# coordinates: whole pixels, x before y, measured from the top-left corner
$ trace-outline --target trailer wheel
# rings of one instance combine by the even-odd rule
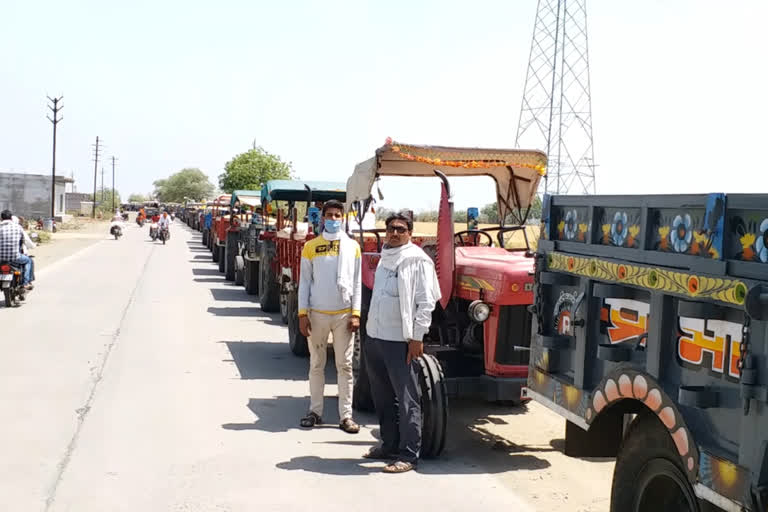
[[[425,354],[417,360],[419,369],[419,381],[421,389],[422,423],[422,441],[421,456],[425,458],[433,458],[439,456],[444,449],[446,438],[448,412],[446,383],[442,369],[438,360],[433,355]]]
[[[299,331],[298,304],[297,292],[294,291],[286,296],[287,312],[289,343],[290,348],[293,354],[300,357],[309,357],[308,341],[306,337]]]
[[[235,259],[238,253],[237,242],[240,233],[227,231],[226,244],[224,250],[225,255],[224,266],[225,280],[231,281],[235,281]]]
[[[613,477],[610,512],[635,512],[653,511],[700,512],[699,502],[681,464],[680,458],[674,443],[666,429],[654,415],[645,414],[638,417],[630,426],[618,454]]]
[[[259,294],[261,309],[265,312],[273,313],[279,311],[280,287],[272,263],[276,257],[276,248],[274,244],[266,242],[261,245],[261,255],[259,265],[260,274],[259,283]]]
[[[288,325],[289,321],[288,302],[288,295],[280,293],[280,309],[281,319],[284,324]]]
[[[235,256],[234,268],[235,275],[234,280],[236,285],[241,286],[244,284],[245,265],[243,257],[239,255]]]
[[[259,290],[258,286],[259,274],[259,263],[255,261],[245,261],[244,280],[245,289],[248,295],[257,295]]]
[[[216,245],[215,250],[218,255],[218,260],[217,258],[219,272],[224,273],[225,271],[225,259],[226,255],[225,250],[225,246]]]

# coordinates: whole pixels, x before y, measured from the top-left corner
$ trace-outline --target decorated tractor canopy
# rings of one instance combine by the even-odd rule
[[[768,225],[768,195],[548,196],[544,202],[544,239],[539,241],[536,259],[535,319],[527,394],[567,419],[565,453],[576,456],[616,456],[611,511],[638,510],[671,510],[693,512],[711,509],[700,502],[707,501],[726,511],[764,511],[768,502]]]
[[[347,184],[347,204],[361,227],[375,200],[371,192],[378,179],[387,176],[414,177],[438,177],[440,199],[436,241],[428,243],[417,241],[434,260],[443,297],[433,315],[432,326],[425,340],[425,372],[422,378],[427,396],[432,395],[434,399],[424,401],[425,415],[436,421],[445,417],[445,397],[435,397],[431,390],[443,390],[451,396],[472,396],[491,401],[518,403],[527,378],[530,335],[530,315],[526,308],[533,300],[533,261],[524,224],[536,196],[539,181],[546,171],[546,155],[539,151],[482,149],[408,145],[389,140],[372,158],[357,165]],[[494,182],[500,221],[498,226],[480,228],[474,218],[466,230],[455,234],[449,177],[489,176]],[[372,245],[365,240],[371,235],[384,236],[385,229],[356,229],[363,251],[362,360],[366,354],[365,327],[381,244]],[[355,385],[355,406],[360,409],[373,408],[364,364],[361,371]],[[426,455],[436,456],[443,449],[445,425],[436,424],[429,427]],[[509,249],[504,236],[522,232],[525,242],[521,247]]]

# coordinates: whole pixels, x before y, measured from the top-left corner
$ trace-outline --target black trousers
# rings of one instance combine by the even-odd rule
[[[372,396],[379,421],[383,450],[399,460],[416,463],[420,453],[422,424],[420,394],[416,366],[417,362],[406,363],[408,344],[404,342],[382,340],[369,337],[366,340],[366,367],[369,377]]]

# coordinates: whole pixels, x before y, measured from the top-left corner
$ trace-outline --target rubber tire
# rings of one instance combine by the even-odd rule
[[[218,263],[219,259],[219,256],[218,245],[214,244],[211,249],[212,253],[212,258],[213,262]]]
[[[224,268],[225,280],[230,281],[235,281],[235,258],[237,255],[237,239],[239,234],[228,231],[225,244],[224,251],[225,256],[224,261]]]
[[[659,511],[670,510],[677,512],[701,512],[699,501],[696,497],[692,486],[688,480],[675,444],[664,425],[653,414],[645,413],[636,418],[628,428],[617,457],[614,471],[611,494],[610,512],[643,512],[636,507],[639,503],[639,493],[646,489],[644,484],[655,475],[665,475],[677,483],[681,488],[682,493],[688,503],[684,509],[676,505],[674,509],[666,508],[654,508]]]
[[[243,286],[244,282],[245,267],[243,258],[239,255],[235,257],[234,270],[235,275],[234,280],[235,284],[239,286]]]
[[[302,357],[309,357],[308,340],[299,330],[298,305],[298,299],[297,292],[294,291],[287,295],[287,306],[289,345],[291,351],[295,356]]]
[[[246,293],[249,295],[258,295],[259,291],[259,263],[255,261],[245,261],[244,278],[244,282]]]
[[[259,265],[259,298],[262,311],[270,313],[278,312],[280,309],[280,286],[271,262],[277,257],[274,243],[266,241],[261,245],[261,255]]]
[[[434,458],[439,456],[444,449],[447,435],[448,407],[446,382],[442,368],[437,358],[429,354],[425,354],[417,360],[419,371],[418,377],[421,390],[422,422],[422,438],[421,457],[426,458]]]
[[[288,304],[288,296],[284,294],[280,294],[280,309],[281,319],[284,325],[288,325],[289,321]]]
[[[209,233],[207,229],[204,229],[202,233],[201,241],[202,245],[207,246],[207,241],[208,235]]]
[[[368,309],[371,299],[372,291],[365,287],[362,287],[362,304],[361,319],[358,339],[359,349],[355,353],[355,359],[357,359],[357,364],[353,363],[354,380],[353,397],[353,408],[358,411],[369,412],[375,411],[366,364],[367,338],[366,325],[368,313]]]
[[[12,289],[10,287],[8,288],[3,289],[5,306],[8,307],[12,307],[13,305]]]
[[[224,273],[225,269],[225,247],[216,245],[215,250],[218,254],[217,258],[218,268],[219,272]]]
[[[114,234],[115,241],[116,240],[118,240],[119,236],[116,231]]]

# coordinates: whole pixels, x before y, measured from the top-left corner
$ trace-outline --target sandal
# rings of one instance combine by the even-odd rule
[[[311,428],[316,426],[322,424],[322,418],[314,412],[310,412],[306,417],[302,418],[300,422],[300,426],[306,428]]]
[[[363,455],[363,458],[369,459],[380,460],[392,460],[396,458],[396,455],[385,452],[382,446],[377,446],[371,448],[367,453]]]
[[[350,418],[346,418],[341,421],[339,426],[341,430],[347,433],[353,434],[357,434],[360,430],[360,426]]]
[[[383,472],[388,473],[402,473],[410,471],[415,469],[415,464],[406,461],[398,460],[383,468]]]

